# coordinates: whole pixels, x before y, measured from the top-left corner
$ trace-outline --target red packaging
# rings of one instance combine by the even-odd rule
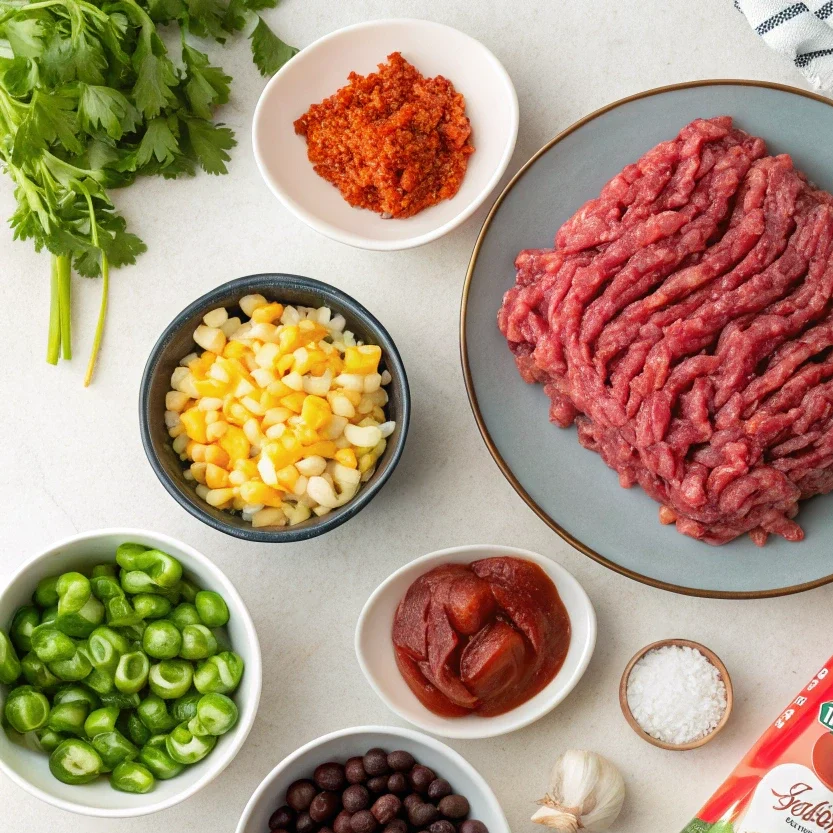
[[[773,723],[682,833],[820,833],[833,830],[833,659],[832,657]]]

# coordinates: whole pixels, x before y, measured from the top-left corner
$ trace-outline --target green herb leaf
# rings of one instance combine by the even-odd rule
[[[8,91],[11,96],[18,98],[23,98],[33,91],[39,80],[38,66],[36,62],[27,58],[18,57],[5,60],[3,66],[2,84]]]
[[[250,36],[252,52],[254,61],[263,76],[274,74],[290,59],[300,50],[288,45],[275,35],[260,16],[257,25]]]
[[[90,34],[83,23],[71,32],[56,28],[48,42],[42,56],[44,70],[48,83],[52,86],[58,86],[76,80],[91,84],[102,84],[107,66],[103,45],[95,36]]]
[[[191,147],[201,167],[209,174],[223,174],[227,173],[226,163],[231,159],[227,151],[236,145],[233,133],[229,128],[200,119],[187,119],[186,124]]]
[[[42,21],[35,18],[11,18],[4,25],[3,32],[15,56],[22,58],[32,58],[39,57],[44,49],[43,39],[44,29]]]
[[[166,107],[174,103],[176,99],[173,90],[179,82],[174,66],[165,54],[164,46],[158,36],[154,35],[140,37],[133,60],[137,75],[137,79],[133,91],[134,100],[139,110],[149,119],[155,118]]]
[[[94,135],[97,129],[102,128],[113,140],[120,140],[125,133],[134,132],[141,116],[131,102],[118,90],[110,87],[81,84],[78,105],[78,116],[80,125],[85,132]]]
[[[274,8],[280,3],[280,0],[242,0],[243,5],[250,11],[256,12],[267,9]]]
[[[136,161],[139,167],[146,165],[154,159],[161,165],[167,165],[172,163],[179,152],[179,142],[172,129],[167,117],[157,117],[150,122],[137,150]]]
[[[76,136],[77,123],[72,99],[57,93],[50,94],[38,89],[33,95],[27,112],[19,127],[14,140],[12,155],[12,162],[18,166],[36,157],[54,143],[58,143],[70,153],[77,154],[83,152],[83,147]]]
[[[188,27],[196,35],[200,37],[210,36],[223,43],[228,33],[222,26],[226,10],[223,0],[186,0],[188,13]]]
[[[211,119],[214,108],[227,102],[229,97],[231,77],[225,74],[221,68],[209,65],[208,56],[201,52],[186,45],[183,49],[183,58],[186,65],[188,80],[185,89],[186,94],[194,114],[204,119]]]

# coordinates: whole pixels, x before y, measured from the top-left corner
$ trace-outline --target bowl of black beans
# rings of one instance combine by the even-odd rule
[[[388,727],[358,727],[329,734],[307,744],[280,762],[260,785],[246,806],[236,833],[510,833],[508,824],[495,796],[481,775],[460,755],[441,742],[413,730]]]

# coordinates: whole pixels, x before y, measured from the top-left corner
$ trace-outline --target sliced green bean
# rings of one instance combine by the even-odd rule
[[[110,732],[114,731],[121,711],[116,706],[106,706],[90,712],[84,724],[84,731],[88,738],[92,738],[99,734]]]
[[[48,663],[72,658],[76,651],[76,643],[68,636],[52,625],[40,625],[34,629],[31,637],[32,649],[41,661]]]
[[[166,617],[172,611],[172,605],[169,599],[155,593],[144,593],[133,596],[133,606],[137,615],[146,620],[152,620]]]
[[[44,609],[41,615],[40,624],[52,624],[57,619],[58,613],[57,605]]]
[[[34,601],[39,607],[45,609],[58,605],[59,597],[57,591],[57,583],[60,576],[51,576],[43,579],[38,583],[34,596]]]
[[[139,694],[135,693],[130,694],[121,692],[116,690],[111,692],[101,694],[101,700],[104,705],[109,706],[115,706],[121,709],[133,709],[137,708],[141,701]]]
[[[91,634],[88,641],[92,662],[95,668],[108,671],[114,673],[121,656],[130,651],[130,642],[121,634],[107,626],[102,626],[95,629]]]
[[[148,657],[144,652],[136,650],[125,654],[121,656],[114,677],[115,686],[120,692],[128,694],[137,693],[143,689],[147,683],[150,664]]]
[[[36,738],[41,749],[48,754],[51,754],[58,746],[62,742],[67,739],[67,736],[55,731],[46,726],[36,731]]]
[[[124,597],[124,591],[115,575],[102,575],[98,576],[93,576],[90,580],[90,584],[93,595],[101,601],[105,602],[110,599],[115,598]]]
[[[239,686],[244,670],[244,663],[242,658],[234,652],[227,651],[208,658],[199,664],[194,675],[194,686],[201,694],[212,693],[230,694]]]
[[[183,578],[179,584],[179,590],[184,601],[193,604],[200,589],[192,582]]]
[[[142,620],[130,601],[123,594],[120,596],[115,596],[110,598],[105,601],[105,606],[106,620],[109,627],[125,627],[136,626],[140,624]]]
[[[123,792],[139,794],[143,794],[153,790],[155,783],[154,776],[147,766],[133,761],[126,761],[119,764],[113,771],[110,777],[111,786],[115,789]]]
[[[205,735],[220,736],[231,730],[237,723],[239,716],[238,709],[234,701],[225,695],[216,693],[210,693],[203,696],[197,706],[197,715],[189,721],[188,728],[194,735]]]
[[[61,681],[32,651],[21,659],[21,667],[23,676],[30,685],[41,689],[48,690],[56,687],[61,684]]]
[[[151,738],[152,732],[144,725],[137,712],[130,712],[126,720],[126,735],[137,747],[141,748]]]
[[[25,685],[12,689],[8,696],[4,708],[4,716],[9,725],[18,732],[25,733],[39,729],[46,725],[50,713],[49,703],[45,695],[30,686]]]
[[[195,601],[195,605],[201,620],[207,627],[223,627],[229,622],[229,610],[222,596],[214,591],[202,590],[197,593]]]
[[[94,710],[99,708],[101,704],[98,695],[84,684],[70,684],[61,687],[57,690],[52,699],[53,705],[68,702],[74,702],[78,701],[86,703],[90,710]]]
[[[137,715],[145,726],[154,734],[166,733],[173,729],[179,721],[169,713],[166,701],[155,694],[150,694],[142,701],[137,709]]]
[[[91,594],[82,608],[77,611],[62,613],[59,605],[58,612],[54,622],[55,626],[67,635],[79,638],[87,638],[95,628],[103,623],[105,616],[105,609],[103,604]]]
[[[84,726],[90,710],[86,702],[80,701],[71,701],[53,705],[49,715],[47,726],[55,732],[82,737],[86,736]]]
[[[207,658],[217,653],[219,648],[215,635],[204,625],[192,624],[185,626],[182,630],[181,646],[179,654],[182,658],[195,661]]]
[[[63,660],[52,662],[47,664],[49,669],[60,679],[64,681],[79,681],[84,679],[92,672],[92,665],[85,652],[77,646],[75,652],[70,659]]]
[[[16,612],[11,623],[9,635],[14,646],[21,655],[27,653],[32,650],[31,641],[31,635],[34,630],[40,623],[40,613],[36,607],[30,605],[19,608]]]
[[[20,677],[22,673],[22,669],[21,664],[14,646],[12,642],[5,632],[0,631],[0,683],[10,685],[16,682]]]
[[[197,714],[197,705],[202,696],[199,692],[192,691],[176,699],[172,704],[170,709],[171,715],[177,723],[190,721]]]
[[[166,740],[166,749],[171,758],[180,763],[188,765],[193,764],[203,759],[214,747],[216,743],[216,737],[210,735],[198,736],[192,734],[187,725],[183,723],[176,727],[168,736]]]
[[[191,663],[180,659],[161,660],[151,667],[148,680],[152,692],[163,699],[175,699],[182,696],[190,689],[193,679],[193,669]]]
[[[100,696],[111,694],[115,688],[114,677],[112,673],[94,667],[90,674],[84,680],[84,685],[89,688]]]
[[[114,730],[109,732],[101,733],[93,737],[91,741],[93,748],[99,753],[105,769],[112,770],[121,762],[127,760],[133,760],[139,755],[139,749],[118,731]]]
[[[93,781],[103,770],[104,765],[100,756],[90,743],[73,737],[62,742],[51,754],[49,762],[50,771],[59,780],[70,785],[84,784]]]
[[[108,577],[117,577],[118,570],[116,565],[111,563],[105,563],[94,566],[91,572],[91,579],[107,576]]]
[[[147,574],[156,586],[168,588],[176,587],[182,577],[182,566],[178,560],[158,549],[147,549],[140,551],[135,546],[129,549],[123,544],[116,552],[116,562],[125,570],[129,572],[141,571]]]
[[[156,659],[172,659],[178,655],[183,645],[184,634],[180,632],[174,623],[165,619],[148,623],[143,636],[142,646],[147,655]]]
[[[189,624],[202,624],[199,614],[195,605],[187,602],[183,602],[174,608],[168,618],[181,630]]]
[[[152,737],[141,749],[138,760],[146,766],[158,780],[167,780],[180,774],[186,768],[183,764],[176,761],[169,755],[166,746],[167,735],[159,734]]]

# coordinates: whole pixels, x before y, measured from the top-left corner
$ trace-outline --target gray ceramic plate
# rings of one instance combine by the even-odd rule
[[[833,190],[833,102],[799,90],[747,81],[710,81],[658,89],[610,105],[569,128],[533,157],[506,188],[484,224],[469,267],[461,310],[461,345],[464,373],[473,410],[487,445],[507,478],[538,515],[574,546],[609,567],[632,578],[676,592],[713,597],[763,597],[801,591],[833,581],[833,495],[814,499],[804,505],[799,517],[806,539],[795,545],[773,537],[761,550],[746,537],[716,549],[658,524],[656,503],[637,488],[625,491],[598,455],[580,447],[573,430],[562,430],[548,423],[548,400],[541,387],[524,384],[495,322],[502,296],[514,281],[513,260],[520,249],[551,246],[556,229],[585,201],[597,195],[607,180],[656,144],[673,136],[693,118],[732,114],[738,126],[765,139],[771,153],[790,152],[798,168],[824,189]]]

